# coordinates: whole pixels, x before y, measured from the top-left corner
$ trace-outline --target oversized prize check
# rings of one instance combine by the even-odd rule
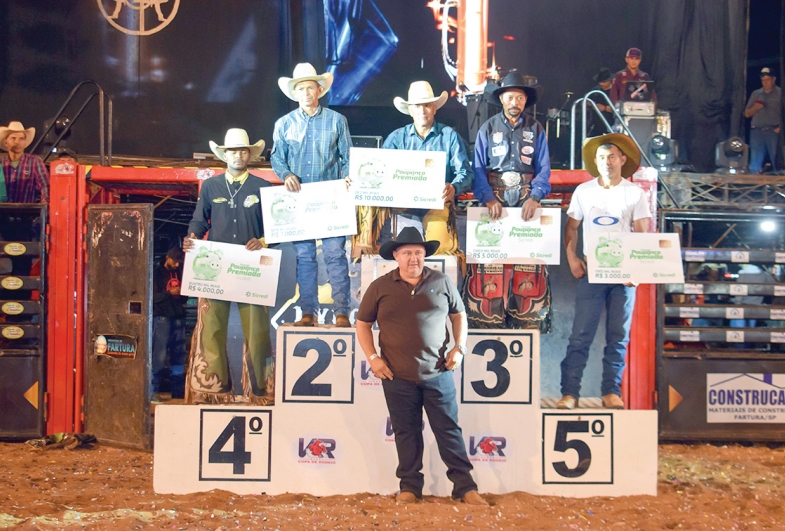
[[[446,163],[446,153],[439,151],[418,151],[351,147],[350,152],[350,178],[352,183],[350,189],[356,205],[376,206],[400,208],[444,209],[444,202],[442,196],[445,185]]]
[[[348,191],[344,180],[336,180],[303,184],[299,193],[288,192],[284,186],[266,187],[260,189],[260,195],[264,226],[265,238],[266,243],[276,243],[317,239],[321,238],[353,235],[357,233],[355,206],[352,194]]]
[[[588,232],[584,245],[584,251],[587,261],[589,283],[614,284],[631,282],[641,284],[684,283],[684,275],[678,234],[672,233],[592,232]]]
[[[521,208],[504,208],[500,219],[492,220],[488,214],[488,209],[484,207],[472,207],[467,209],[467,223],[466,254],[468,263],[491,264],[537,264],[558,265],[560,260],[561,232],[561,208],[538,208],[532,219],[525,222],[521,217]]]
[[[227,301],[241,302],[267,306],[275,306],[282,251],[275,249],[262,249],[251,252],[241,245],[195,240],[193,249],[185,254],[184,268],[181,294]]]

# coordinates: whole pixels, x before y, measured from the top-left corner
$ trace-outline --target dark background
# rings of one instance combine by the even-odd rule
[[[95,0],[3,0],[0,4],[0,124],[16,119],[41,131],[45,120],[53,115],[76,83],[89,78],[99,82],[114,101],[114,153],[148,157],[190,157],[193,152],[208,150],[207,140],[221,140],[227,127],[246,127],[253,140],[264,138],[270,145],[274,120],[294,107],[277,89],[276,78],[291,74],[294,63],[308,60],[324,71],[324,19],[320,0],[181,0],[177,17],[159,33],[143,37],[128,36],[113,28],[103,17]],[[682,155],[700,170],[713,171],[713,144],[747,128],[741,113],[749,91],[759,86],[758,72],[763,65],[781,69],[783,0],[586,0],[489,0],[489,40],[497,43],[497,62],[503,74],[512,67],[537,77],[545,90],[537,111],[563,105],[566,91],[580,94],[593,87],[592,77],[602,65],[616,71],[624,67],[624,51],[634,45],[644,50],[641,68],[655,78],[661,108],[671,111],[674,137],[680,140]],[[425,0],[375,0],[399,40],[396,51],[353,108],[338,108],[348,116],[353,134],[385,135],[408,119],[392,108],[392,97],[405,95],[411,80],[428,79],[437,90],[454,88],[442,65],[439,32]],[[82,153],[98,153],[97,113],[92,105],[80,120],[69,143]],[[439,114],[439,120],[465,127],[466,115],[457,102],[451,102]],[[103,0],[107,10],[112,11],[113,1]],[[167,14],[174,0],[162,5]]]

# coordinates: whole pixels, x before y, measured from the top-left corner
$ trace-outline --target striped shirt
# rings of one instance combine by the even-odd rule
[[[349,150],[351,142],[347,120],[343,115],[320,106],[314,115],[310,116],[299,108],[280,118],[275,125],[273,137],[274,143],[271,155],[272,169],[281,180],[293,173],[301,183],[309,183],[341,179],[349,174]]]
[[[21,157],[17,166],[13,166],[10,158],[6,157],[2,162],[2,166],[7,192],[7,201],[13,203],[49,203],[49,174],[41,158],[35,155],[24,153]]]
[[[392,132],[385,140],[383,147],[387,149],[417,150],[424,151],[441,151],[447,153],[447,160],[445,182],[454,185],[456,195],[460,195],[469,190],[474,177],[474,173],[468,160],[466,148],[462,140],[455,130],[437,122],[435,122],[424,140],[419,136],[413,124],[409,124]]]

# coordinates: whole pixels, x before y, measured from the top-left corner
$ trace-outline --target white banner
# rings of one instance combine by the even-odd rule
[[[261,188],[260,194],[266,243],[276,243],[352,235],[357,233],[355,209],[352,194],[346,190],[346,183],[342,180],[303,184],[299,193],[287,192],[284,186],[268,187]]]
[[[684,283],[684,275],[678,234],[663,233],[589,232],[584,243],[584,251],[587,258],[588,276],[589,283],[610,284],[621,284],[630,282],[648,284]]]
[[[521,217],[521,208],[504,208],[501,218],[497,220],[491,220],[485,207],[467,208],[467,263],[498,264],[539,264],[558,265],[560,258],[561,232],[561,208],[538,208],[532,220],[524,221]]]
[[[782,424],[785,420],[785,375],[773,373],[766,374],[754,373],[707,373],[706,378],[706,423],[771,423]]]
[[[351,147],[350,152],[350,176],[352,183],[350,189],[356,205],[380,206],[402,208],[444,209],[442,195],[445,185],[446,163],[446,153],[435,151],[418,151]]]
[[[262,249],[255,251],[248,251],[244,246],[210,241],[195,240],[193,249],[186,253],[185,258],[181,294],[220,300],[241,302],[267,306],[275,306],[282,251],[275,249]]]

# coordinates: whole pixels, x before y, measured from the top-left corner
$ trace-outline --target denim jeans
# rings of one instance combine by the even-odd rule
[[[620,390],[635,301],[636,288],[617,284],[590,284],[586,275],[579,280],[576,296],[575,313],[572,333],[570,337],[566,355],[561,364],[562,378],[561,382],[562,394],[579,398],[583,372],[587,363],[590,347],[594,339],[600,319],[603,307],[606,309],[606,345],[604,350],[601,389],[602,395],[611,394],[621,395]]]
[[[750,173],[756,174],[760,172],[763,166],[765,158],[767,154],[770,161],[773,171],[777,171],[777,154],[778,138],[779,134],[775,132],[773,128],[751,128],[750,133],[750,165],[749,167]]]
[[[345,237],[322,238],[322,251],[329,281],[332,289],[333,309],[335,314],[349,315],[350,299],[350,280],[348,274],[348,263],[345,251]],[[318,271],[316,241],[311,240],[293,242],[297,255],[297,280],[300,292],[300,304],[303,314],[315,314],[319,306],[318,295]]]
[[[427,414],[430,425],[435,436],[441,458],[447,467],[447,476],[453,484],[452,497],[459,500],[467,493],[478,488],[470,473],[473,468],[468,458],[461,428],[458,424],[458,412],[455,387],[452,372],[443,372],[438,376],[428,380],[416,382],[396,378],[392,380],[382,379],[382,384],[394,433],[399,462],[395,475],[400,479],[400,491],[414,493],[418,498],[422,496],[424,477],[422,473],[424,444],[422,432],[423,408]]]
[[[159,316],[154,318],[152,361],[151,370],[153,378],[153,391],[158,393],[161,382],[165,378],[167,370],[172,377],[184,378],[185,351],[185,320],[181,318],[174,318]]]

